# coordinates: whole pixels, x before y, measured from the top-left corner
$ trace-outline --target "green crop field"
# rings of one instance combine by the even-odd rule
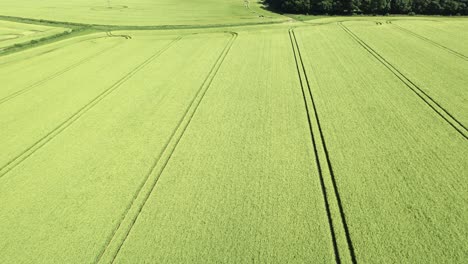
[[[344,17],[284,16],[264,9],[260,2],[238,0],[154,1],[60,1],[4,0],[0,10],[0,263],[466,263],[468,252],[468,17],[360,16]]]
[[[257,0],[182,0],[178,1],[170,0],[136,0],[132,1],[120,0],[72,0],[68,1],[50,0],[41,1],[31,0],[2,0],[2,9],[0,15],[51,20],[90,24],[123,25],[179,25],[230,24],[263,23],[286,20],[288,18],[263,10]]]

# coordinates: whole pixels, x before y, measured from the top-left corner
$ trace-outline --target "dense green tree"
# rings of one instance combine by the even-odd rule
[[[389,12],[390,10],[390,0],[372,0],[370,4],[371,8],[371,13],[374,14],[385,14]]]
[[[311,7],[312,12],[310,13],[319,14],[332,14],[333,12],[333,0],[316,0],[318,1],[313,1]]]
[[[384,14],[388,13],[399,14],[407,14],[411,12],[418,14],[465,15],[468,15],[468,0],[264,0],[271,8],[279,10],[283,12],[292,13],[330,14],[351,14],[355,13],[372,14]]]
[[[360,13],[368,14],[372,13],[371,10],[371,4],[372,0],[361,0],[359,7],[359,8]]]
[[[411,12],[411,5],[412,1],[410,0],[391,0],[390,5],[390,13],[397,14],[406,14],[410,12]]]
[[[425,13],[428,14],[438,14],[440,13],[442,9],[441,10],[440,2],[437,0],[433,0],[428,3]]]
[[[427,9],[428,3],[429,5],[429,0],[413,0],[412,7],[412,12],[414,12],[420,14],[425,14]]]

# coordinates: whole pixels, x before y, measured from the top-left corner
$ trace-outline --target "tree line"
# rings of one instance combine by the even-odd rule
[[[291,13],[314,14],[346,15],[357,14],[378,14],[382,15],[389,14],[407,14],[412,15],[416,14],[433,15],[468,15],[468,0],[265,0],[265,2],[270,8],[278,10],[282,12]]]

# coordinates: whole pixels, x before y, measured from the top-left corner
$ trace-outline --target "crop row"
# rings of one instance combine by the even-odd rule
[[[341,251],[351,250],[351,259],[342,256],[341,262],[397,262],[403,259],[410,261],[442,261],[461,262],[463,258],[463,244],[459,230],[463,230],[463,205],[466,195],[461,195],[465,187],[463,174],[466,169],[464,158],[467,152],[466,138],[452,127],[412,91],[392,70],[405,71],[404,77],[414,82],[421,82],[420,78],[407,74],[406,64],[398,63],[398,68],[392,63],[390,69],[382,57],[394,58],[394,54],[380,51],[373,54],[371,48],[382,47],[375,42],[371,45],[363,41],[361,35],[366,32],[362,29],[357,33],[351,32],[339,25],[325,25],[318,27],[296,29],[298,48],[301,52],[316,107],[320,112],[320,121],[333,170],[342,204],[343,216],[331,213],[334,223],[345,219],[352,244],[340,243],[340,230],[335,228],[337,243]],[[415,45],[414,36],[397,40],[387,36],[388,43],[398,42],[400,46]],[[458,57],[431,44],[431,49],[434,53],[443,52],[450,60]],[[439,64],[445,59],[426,54],[425,59]],[[431,94],[437,100],[447,100],[439,94]],[[313,137],[320,138],[320,129],[315,129]],[[363,24],[352,23],[353,32]],[[421,46],[428,49],[427,43],[418,38]],[[425,82],[418,87],[433,90],[433,86],[427,87]],[[446,79],[457,73],[443,72]],[[325,187],[332,191],[334,186],[325,182]],[[374,25],[376,32],[384,27]],[[455,86],[453,90],[462,90],[462,86]],[[377,36],[373,40],[384,35],[383,31]],[[366,26],[371,27],[369,23],[362,22]],[[334,201],[330,194],[329,201]]]
[[[462,262],[466,232],[464,212],[466,181],[466,113],[463,106],[466,62],[459,47],[429,34],[394,22],[382,25],[362,21],[289,29],[252,30],[236,33],[187,34],[125,33],[126,38],[91,38],[72,44],[42,47],[35,51],[39,56],[27,60],[26,53],[11,56],[0,63],[0,82],[9,84],[0,89],[0,135],[2,139],[0,157],[0,207],[1,262],[155,262],[179,263],[202,259],[207,263],[281,262],[370,263],[397,262],[404,258],[411,262]],[[432,76],[428,73],[435,68],[440,71]]]

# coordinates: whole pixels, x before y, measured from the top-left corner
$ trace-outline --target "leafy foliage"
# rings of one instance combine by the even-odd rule
[[[417,14],[427,14],[431,15],[435,14],[450,15],[468,15],[468,0],[264,0],[271,8],[279,10],[283,12],[292,13],[323,14],[385,14],[389,13],[400,14],[416,13]]]

